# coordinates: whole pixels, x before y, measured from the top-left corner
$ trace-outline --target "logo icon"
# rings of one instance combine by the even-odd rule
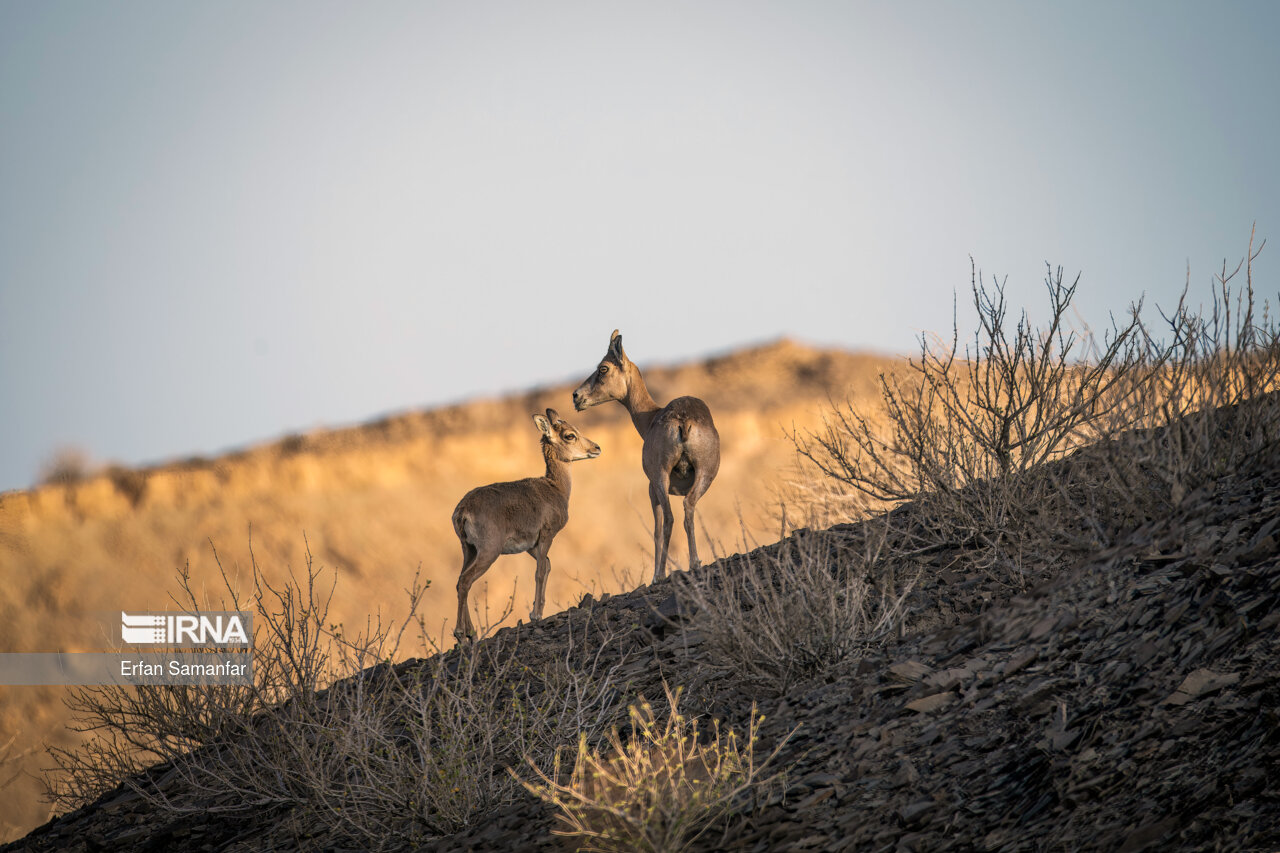
[[[157,615],[146,614],[132,616],[122,611],[122,626],[121,630],[123,642],[130,644],[162,644],[167,643],[166,618],[163,614]]]
[[[249,634],[245,627],[250,614],[237,611],[196,615],[176,613],[155,613],[133,614],[121,611],[121,638],[124,643],[133,645],[208,646],[249,646]]]

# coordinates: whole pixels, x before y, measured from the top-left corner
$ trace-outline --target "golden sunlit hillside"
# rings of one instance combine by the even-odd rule
[[[248,569],[251,550],[268,578],[305,569],[308,546],[316,564],[337,572],[332,618],[349,625],[363,625],[370,614],[401,615],[416,568],[431,583],[424,602],[426,623],[434,635],[447,637],[452,629],[460,551],[449,517],[460,496],[475,485],[541,474],[543,467],[531,414],[552,406],[604,449],[600,458],[575,464],[569,524],[555,541],[547,597],[548,615],[575,603],[586,593],[613,593],[648,581],[652,568],[652,517],[640,461],[641,442],[622,406],[611,404],[575,413],[569,395],[576,381],[521,394],[396,415],[353,428],[313,431],[228,455],[137,470],[113,469],[73,482],[0,495],[0,573],[6,592],[0,602],[0,644],[6,652],[101,650],[103,624],[117,611],[172,609],[178,568],[189,565],[196,590],[219,587],[214,549],[232,578]],[[796,453],[784,430],[817,426],[831,401],[874,394],[876,376],[891,360],[782,341],[672,368],[641,365],[652,394],[660,403],[687,393],[708,402],[722,439],[722,465],[717,479],[698,508],[703,548],[738,550],[745,535],[764,542],[777,539],[776,492],[795,466]],[[28,753],[16,764],[31,775],[49,765],[40,744],[69,744],[62,688],[0,687],[0,747],[12,736],[11,754]],[[530,611],[534,562],[524,555],[502,557],[472,591],[472,602],[499,614],[515,590],[513,622]],[[34,775],[14,780],[0,812],[5,838],[26,830],[48,817]],[[677,567],[685,566],[685,544],[678,510],[671,551]]]

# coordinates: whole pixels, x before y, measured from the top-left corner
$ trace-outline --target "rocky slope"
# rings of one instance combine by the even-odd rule
[[[741,728],[755,699],[768,716],[761,737],[766,748],[794,730],[780,757],[789,768],[789,788],[703,845],[702,850],[932,851],[937,850],[1280,850],[1280,619],[1280,447],[1249,465],[1192,496],[1177,512],[1134,529],[1116,546],[1088,557],[1027,593],[1016,594],[983,572],[966,572],[962,552],[931,555],[909,603],[913,624],[934,626],[904,634],[834,675],[800,684],[783,697],[752,693],[731,671],[709,667],[697,614],[680,606],[672,580],[584,605],[493,637],[533,668],[564,653],[569,634],[597,639],[577,647],[603,648],[638,695],[659,696],[661,679],[686,686],[690,702]],[[8,850],[344,850],[342,840],[315,835],[283,814],[252,813],[237,819],[177,819],[155,811],[135,795],[120,791],[33,832]],[[417,849],[436,851],[567,850],[548,808],[526,797],[458,835],[438,839]],[[701,571],[732,574],[749,556],[737,555]],[[857,539],[856,527],[833,529],[834,546]]]

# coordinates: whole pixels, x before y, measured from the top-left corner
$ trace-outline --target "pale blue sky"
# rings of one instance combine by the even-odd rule
[[[1140,296],[1171,303],[1190,273],[1201,293],[1224,258],[1239,259],[1255,219],[1260,235],[1280,241],[1280,3],[811,3],[802,2],[102,3],[0,1],[0,490],[28,485],[59,446],[81,446],[98,459],[135,464],[219,451],[294,431],[586,375],[618,326],[637,361],[670,362],[787,335],[815,343],[906,352],[920,330],[949,327],[952,290],[968,287],[970,254],[986,272],[1006,275],[1015,300],[1037,303],[1046,260],[1083,274],[1078,307],[1092,321]],[[1258,260],[1260,285],[1275,294],[1277,245]]]

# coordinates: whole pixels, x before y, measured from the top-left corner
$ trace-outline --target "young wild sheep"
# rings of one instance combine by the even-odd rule
[[[567,522],[571,482],[569,462],[598,457],[601,448],[548,408],[545,415],[534,414],[533,420],[542,434],[541,446],[546,465],[545,476],[481,486],[467,493],[458,504],[452,516],[453,526],[462,546],[463,562],[457,586],[458,611],[454,634],[460,641],[475,635],[468,608],[469,589],[500,555],[527,552],[536,560],[535,596],[531,619],[541,619],[545,598],[545,587],[550,568],[548,553],[554,538]]]

